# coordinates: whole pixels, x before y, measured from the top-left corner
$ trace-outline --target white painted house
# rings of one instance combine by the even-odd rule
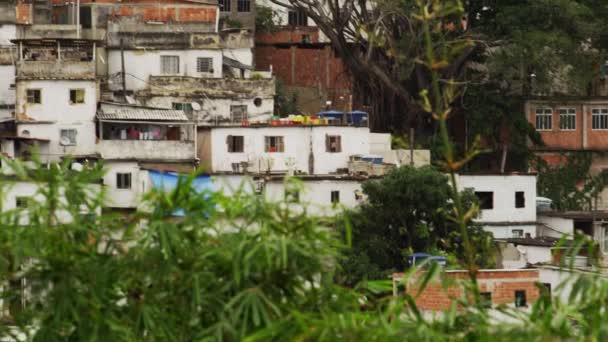
[[[493,233],[494,238],[501,239],[516,237],[536,237],[536,174],[461,174],[456,178],[460,190],[472,189],[480,200],[481,213],[477,219],[487,231]]]

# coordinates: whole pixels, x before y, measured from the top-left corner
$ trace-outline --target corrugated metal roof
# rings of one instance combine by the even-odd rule
[[[184,111],[178,110],[166,110],[158,109],[138,108],[134,108],[119,109],[108,111],[99,111],[96,117],[100,120],[125,120],[148,121],[187,121],[189,120]]]

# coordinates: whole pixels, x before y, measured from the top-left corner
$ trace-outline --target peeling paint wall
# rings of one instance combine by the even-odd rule
[[[195,159],[195,150],[194,141],[164,141],[142,140],[103,140],[98,142],[98,150],[103,158],[112,159],[142,159],[161,160],[165,159],[169,160],[190,159]]]

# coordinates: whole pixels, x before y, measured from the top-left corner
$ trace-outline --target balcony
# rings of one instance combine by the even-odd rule
[[[168,161],[191,160],[195,158],[195,147],[193,141],[148,140],[101,140],[98,144],[98,149],[103,159],[126,159],[149,160],[164,160]]]
[[[95,80],[95,62],[91,61],[18,61],[16,65],[17,74],[17,78],[22,80],[41,79],[52,79]]]

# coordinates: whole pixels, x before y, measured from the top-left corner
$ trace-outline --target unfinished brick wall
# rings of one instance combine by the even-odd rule
[[[492,305],[498,305],[503,304],[510,305],[514,305],[515,301],[515,291],[523,290],[526,294],[526,300],[528,304],[535,302],[540,297],[540,292],[536,285],[539,280],[539,272],[536,270],[498,270],[481,270],[477,276],[480,292],[487,292],[491,293]],[[462,298],[463,294],[462,288],[456,284],[444,289],[439,279],[438,279],[428,284],[416,301],[418,308],[422,310],[437,311],[443,311],[449,309],[454,300]],[[448,271],[444,274],[448,279],[455,280],[463,280],[468,278],[468,271]],[[407,293],[413,296],[419,291],[414,282],[411,282],[406,289]],[[398,278],[403,275],[398,274],[393,276]]]

